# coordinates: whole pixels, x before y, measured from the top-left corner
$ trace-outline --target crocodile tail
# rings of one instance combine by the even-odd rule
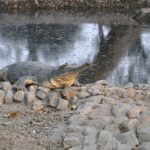
[[[6,81],[7,79],[7,77],[8,67],[6,67],[0,70],[0,81]]]

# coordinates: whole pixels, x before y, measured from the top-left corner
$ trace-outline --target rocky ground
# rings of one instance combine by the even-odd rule
[[[93,84],[87,84],[80,87],[67,87],[63,89],[51,90],[41,87],[31,86],[25,91],[13,91],[10,82],[0,82],[0,101],[1,107],[0,112],[0,150],[75,150],[82,150],[80,149],[89,150],[150,150],[150,87],[147,85],[137,85],[129,84],[125,86],[118,86],[108,83],[105,81],[99,81]]]

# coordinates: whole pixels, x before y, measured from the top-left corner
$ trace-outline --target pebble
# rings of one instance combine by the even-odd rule
[[[82,98],[80,99],[88,97],[91,95],[89,93],[85,91],[82,91],[78,93],[78,98]]]
[[[36,101],[37,98],[36,97],[34,92],[30,92],[30,91],[26,93],[27,102],[29,103],[33,103],[31,102]]]
[[[135,108],[131,108],[127,113],[127,116],[131,119],[133,119],[139,117],[139,116],[142,111],[141,107],[133,107]]]

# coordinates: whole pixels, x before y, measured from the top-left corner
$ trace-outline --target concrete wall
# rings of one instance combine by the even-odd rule
[[[145,7],[150,6],[150,0],[0,0],[0,9],[3,10],[18,10],[35,9],[48,9],[55,8],[53,9],[68,8],[109,8],[126,9],[130,8],[132,9],[140,7]]]

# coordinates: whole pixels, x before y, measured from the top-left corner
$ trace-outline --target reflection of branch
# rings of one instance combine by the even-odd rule
[[[94,72],[89,78],[90,81],[93,82],[97,81],[97,80],[106,78],[109,74],[118,64],[126,51],[133,46],[134,42],[136,42],[136,41],[139,36],[139,27],[118,26],[117,26],[111,26],[111,30],[108,35],[106,39],[100,43],[100,50],[94,62],[95,65]]]

